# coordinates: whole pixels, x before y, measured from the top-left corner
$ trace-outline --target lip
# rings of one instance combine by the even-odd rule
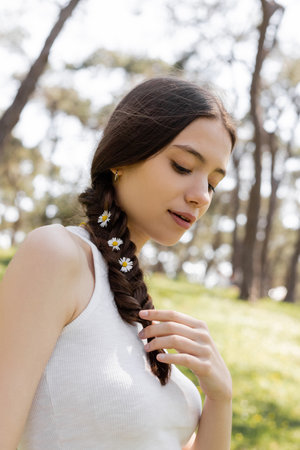
[[[193,215],[187,212],[178,211],[174,210],[168,210],[171,212],[175,214],[180,215],[188,219],[189,219],[189,223],[192,225],[196,220],[196,217]]]
[[[186,229],[190,228],[195,221],[196,221],[196,217],[193,215],[189,213],[185,212],[172,210],[168,210],[168,211],[175,222],[182,227]],[[180,215],[188,219],[190,221],[188,222],[186,221],[177,216]]]

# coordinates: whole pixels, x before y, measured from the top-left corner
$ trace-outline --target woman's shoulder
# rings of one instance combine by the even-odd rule
[[[36,287],[39,284],[43,284],[44,289],[54,289],[56,285],[61,287],[67,294],[67,290],[72,290],[72,284],[68,281],[77,279],[81,272],[84,255],[82,248],[65,227],[59,224],[53,224],[40,227],[29,232],[24,240],[19,247],[8,267],[6,272],[12,272],[15,278],[25,283],[30,279]]]
[[[35,311],[36,318],[43,314],[46,310],[49,317],[53,317],[53,326],[57,326],[56,320],[62,325],[68,322],[73,316],[77,303],[76,281],[80,276],[82,264],[78,247],[66,229],[60,225],[50,225],[34,229],[27,236],[20,246],[9,264],[0,284],[0,296],[3,303],[10,304],[10,308],[14,310],[16,314],[25,304],[28,311]]]
[[[27,272],[26,267],[31,266],[35,268],[33,275],[38,279],[40,273],[48,272],[50,277],[55,276],[58,272],[62,275],[73,274],[80,271],[80,267],[82,263],[82,256],[80,250],[81,248],[78,243],[65,228],[65,227],[59,224],[52,224],[39,227],[29,232],[25,239],[19,247],[13,259],[19,261],[18,265],[23,264],[24,269],[24,273]]]
[[[76,241],[72,237],[71,233],[69,233],[65,227],[60,224],[52,224],[39,227],[29,232],[24,242],[24,244],[30,247],[35,251],[42,252],[40,251],[45,251],[51,255],[57,255],[57,257],[67,258],[66,259],[74,257],[78,248]]]
[[[77,235],[70,232],[67,228],[60,224],[52,224],[39,227],[29,232],[22,245],[28,248],[33,254],[37,253],[47,255],[48,259],[56,260],[59,262],[68,264],[69,267],[75,267],[82,264],[83,255],[88,256],[91,252],[91,248],[86,242]]]

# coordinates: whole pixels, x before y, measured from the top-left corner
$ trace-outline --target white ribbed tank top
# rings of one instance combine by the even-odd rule
[[[96,246],[90,241],[88,231],[81,227],[71,226],[65,228],[88,242],[92,249],[95,272],[95,288],[87,307],[70,323],[64,327],[39,383],[21,439],[17,450],[181,450],[190,438],[197,425],[201,412],[201,398],[195,385],[173,365],[172,374],[168,384],[163,387],[150,370],[141,339],[137,335],[142,328],[141,324],[131,325],[124,322],[118,313],[108,281],[106,263]]]

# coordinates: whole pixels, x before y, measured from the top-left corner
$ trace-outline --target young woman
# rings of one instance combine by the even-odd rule
[[[226,450],[230,449],[232,388],[230,374],[217,349],[204,322],[179,312],[155,310],[139,267],[138,254],[144,243],[150,239],[168,246],[173,245],[208,209],[216,186],[223,179],[235,139],[235,132],[230,118],[219,100],[209,92],[191,83],[176,78],[157,78],[146,81],[131,91],[119,104],[109,120],[93,159],[91,170],[91,186],[78,197],[85,210],[85,223],[79,226],[50,225],[31,231],[8,267],[0,288],[0,450],[66,450],[177,450],[181,449],[208,450]],[[205,395],[203,410],[198,390],[173,364],[185,365],[194,372]],[[177,353],[167,353],[164,349],[176,349]]]

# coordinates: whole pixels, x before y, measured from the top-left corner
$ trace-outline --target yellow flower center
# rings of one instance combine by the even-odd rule
[[[103,221],[107,220],[108,216],[107,215],[103,215],[102,217],[102,221]]]
[[[124,267],[128,266],[127,265],[127,262],[125,260],[122,265]]]
[[[117,246],[118,244],[118,242],[117,241],[113,241],[113,246]]]

